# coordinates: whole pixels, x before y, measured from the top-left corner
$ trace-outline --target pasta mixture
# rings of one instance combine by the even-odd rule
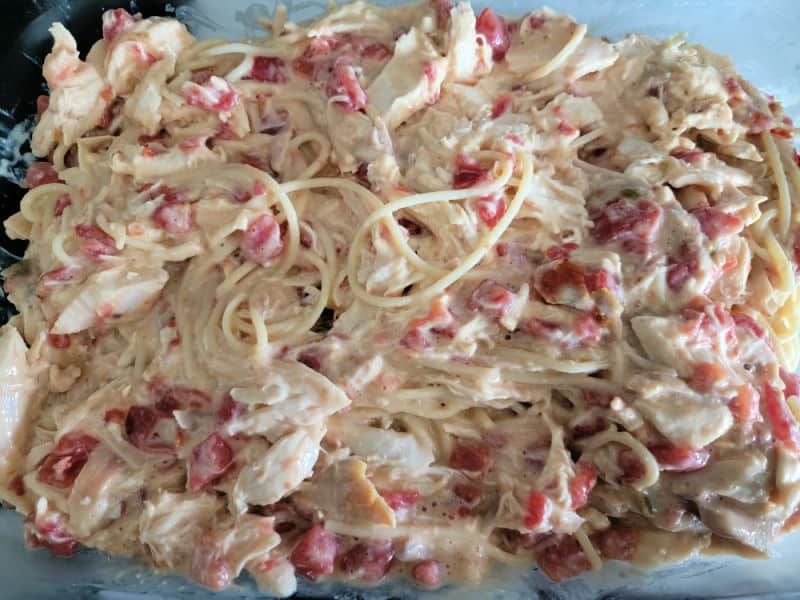
[[[81,61],[73,37],[60,23],[52,26],[54,45],[43,66],[51,95],[41,97],[32,150],[43,160],[29,166],[20,211],[4,223],[9,236],[30,242],[23,261],[5,272],[5,291],[18,310],[0,339],[0,497],[24,514],[26,543],[68,557],[81,545],[139,559],[160,571],[181,573],[212,589],[224,589],[246,570],[266,593],[290,595],[299,577],[370,583],[403,573],[422,586],[481,581],[493,564],[535,565],[554,582],[621,560],[649,564],[684,558],[715,546],[764,554],[773,538],[791,527],[800,502],[799,377],[793,373],[798,361],[800,173],[791,143],[794,127],[779,104],[738,77],[731,62],[677,36],[661,42],[636,34],[614,43],[587,35],[587,27],[545,8],[514,19],[438,0],[383,9],[357,1],[304,26],[290,23],[280,8],[262,40],[197,42],[177,20],[108,11],[103,16],[103,37]]]

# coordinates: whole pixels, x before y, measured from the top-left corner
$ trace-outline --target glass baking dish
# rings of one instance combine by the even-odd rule
[[[800,554],[800,533],[779,541],[768,560],[752,561],[734,557],[703,557],[649,571],[626,565],[613,565],[601,572],[553,585],[538,571],[499,570],[479,588],[446,587],[436,591],[423,591],[401,582],[390,582],[372,589],[356,589],[334,584],[314,587],[301,581],[298,596],[350,599],[395,598],[495,598],[506,600],[541,598],[571,600],[641,598],[800,598],[800,572],[795,563]],[[795,0],[770,0],[764,3],[747,0],[639,0],[631,3],[614,0],[550,0],[549,6],[589,25],[591,33],[617,39],[632,31],[663,38],[684,30],[691,41],[732,56],[742,75],[781,100],[794,119],[800,119],[800,4]],[[41,89],[40,63],[50,46],[46,30],[53,21],[61,20],[75,33],[84,52],[100,35],[100,16],[104,9],[119,6],[150,15],[161,14],[179,17],[198,38],[258,36],[261,32],[255,18],[274,14],[276,0],[253,3],[247,0],[131,1],[76,0],[17,0],[4,6],[6,23],[0,25],[6,44],[3,54],[4,77],[0,87],[0,167],[9,158],[8,129],[34,112],[35,99]],[[244,579],[224,592],[215,594],[180,578],[155,575],[132,561],[110,558],[88,549],[68,560],[55,558],[45,551],[27,551],[22,545],[21,516],[10,510],[0,510],[0,599],[96,598],[119,600],[173,598],[262,598],[253,584]],[[292,20],[306,20],[324,12],[327,3],[317,0],[292,2],[285,2]],[[12,182],[0,180],[0,208],[3,218],[16,211],[22,193]],[[516,16],[539,5],[511,0],[497,0],[491,4],[497,12]],[[3,236],[0,243],[3,249],[19,253]],[[390,5],[393,0],[377,0],[377,4]],[[476,10],[487,4],[476,1]]]

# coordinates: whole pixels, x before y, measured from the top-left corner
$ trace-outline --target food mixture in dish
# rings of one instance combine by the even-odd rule
[[[178,20],[104,13],[102,38],[81,61],[72,35],[58,23],[44,68],[51,95],[42,97],[31,147],[42,160],[29,166],[20,211],[4,223],[10,237],[30,241],[23,261],[5,272],[5,291],[19,311],[0,337],[0,497],[25,515],[26,543],[68,557],[82,545],[138,559],[160,571],[181,573],[212,589],[226,588],[245,570],[266,593],[290,595],[299,578],[372,583],[403,574],[423,586],[480,581],[495,563],[533,565],[555,582],[618,560],[649,564],[684,558],[713,547],[764,553],[775,536],[791,528],[800,500],[798,340],[800,160],[790,144],[795,129],[776,101],[740,79],[729,61],[677,36],[662,42],[635,34],[617,42],[588,36],[586,26],[544,8],[514,19],[439,0],[391,9],[356,2],[305,26],[290,23],[279,9],[263,40],[197,42]]]

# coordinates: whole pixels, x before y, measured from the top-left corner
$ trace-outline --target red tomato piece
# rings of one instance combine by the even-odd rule
[[[68,348],[71,344],[71,337],[67,334],[48,334],[47,340],[49,345],[57,349],[64,349]]]
[[[53,213],[55,217],[60,217],[63,213],[66,208],[72,204],[72,200],[70,195],[65,193],[58,197],[55,204]]]
[[[122,409],[118,409],[110,409],[105,413],[104,418],[104,423],[116,423],[121,425],[124,424],[127,415]]]
[[[290,555],[290,561],[295,568],[297,574],[310,580],[315,581],[324,575],[332,574],[334,567],[334,562],[338,544],[335,534],[325,530],[322,525],[315,523],[300,539]]]
[[[566,259],[570,257],[573,252],[579,248],[578,244],[572,242],[549,247],[546,252],[547,258],[554,261],[560,259]]]
[[[133,16],[123,9],[114,9],[104,12],[102,19],[102,28],[103,38],[108,45],[113,44],[119,35],[134,25],[136,21]]]
[[[631,483],[641,480],[645,474],[645,467],[641,461],[633,451],[627,448],[620,450],[617,456],[618,465],[622,471],[621,480],[625,483]]]
[[[173,444],[168,440],[164,440],[156,430],[160,420],[164,417],[153,408],[148,406],[132,406],[128,411],[125,421],[125,427],[128,440],[132,445],[144,451],[161,452],[170,452],[174,450]]]
[[[228,112],[234,109],[239,103],[240,93],[225,79],[212,75],[205,84],[201,85],[191,82],[186,82],[182,88],[183,97],[189,105],[215,112]]]
[[[687,447],[678,447],[667,443],[655,445],[648,448],[658,462],[662,470],[678,472],[689,472],[699,470],[706,466],[711,456],[709,449],[703,448],[698,449]]]
[[[655,240],[663,219],[663,211],[661,207],[649,200],[641,200],[637,203],[633,204],[623,199],[618,199],[599,209],[595,208],[589,211],[590,219],[594,222],[590,234],[600,245],[620,241],[625,251],[641,253]]]
[[[32,548],[44,547],[48,549],[53,555],[66,558],[72,556],[78,550],[78,542],[68,529],[63,517],[60,513],[51,512],[37,517],[33,512],[26,517],[25,530],[25,540],[27,545]]]
[[[99,260],[100,257],[106,255],[113,255],[117,253],[117,249],[114,239],[96,225],[90,225],[80,224],[75,227],[76,235],[84,240],[80,251],[86,256],[93,260]]]
[[[800,375],[784,370],[786,369],[780,368],[780,376],[784,384],[784,396],[787,400],[792,397],[796,397],[800,398]]]
[[[413,506],[418,501],[420,494],[418,490],[392,490],[381,494],[388,505],[395,511],[407,509]]]
[[[540,492],[535,490],[530,492],[526,504],[526,513],[523,520],[524,526],[529,529],[535,529],[541,526],[549,513],[550,507],[550,501],[547,496]]]
[[[335,103],[347,112],[356,112],[365,108],[367,104],[367,96],[358,79],[349,57],[341,56],[335,60],[332,73],[326,86],[326,93],[329,98],[336,98]]]
[[[442,575],[440,566],[438,562],[434,560],[424,560],[414,565],[412,569],[412,578],[417,585],[428,587],[436,587],[440,584]]]
[[[767,415],[770,421],[773,435],[776,441],[789,451],[795,453],[800,452],[800,433],[796,419],[789,408],[782,393],[766,382],[763,386],[762,397]]]
[[[501,96],[496,99],[493,105],[491,113],[492,118],[495,119],[504,114],[512,110],[513,106],[513,96],[509,93]]]
[[[685,241],[679,248],[677,255],[668,259],[668,267],[666,277],[668,287],[674,291],[679,291],[689,279],[697,274],[699,267],[699,258],[696,250]]]
[[[233,451],[224,439],[218,433],[213,432],[205,440],[193,448],[189,466],[188,487],[189,491],[196,492],[220,480],[233,466]]]
[[[724,378],[726,373],[723,367],[715,363],[701,362],[693,365],[692,370],[692,374],[690,383],[691,387],[700,392],[707,393],[711,391],[716,383]]]
[[[54,270],[46,272],[41,276],[37,285],[36,294],[39,298],[43,298],[49,295],[53,288],[57,283],[71,280],[77,271],[71,267],[65,266]]]
[[[583,552],[579,543],[573,536],[561,535],[552,542],[535,551],[534,555],[539,567],[550,580],[557,582],[576,576],[591,569],[591,565]]]
[[[492,50],[493,59],[498,62],[504,58],[510,47],[510,38],[506,24],[503,18],[496,14],[492,9],[487,7],[479,15],[476,22],[476,33],[483,35]]]
[[[280,227],[273,217],[265,214],[259,216],[253,220],[243,234],[240,243],[240,249],[244,257],[250,261],[265,266],[282,253],[283,248]]]
[[[453,185],[455,189],[463,189],[476,186],[488,180],[489,178],[489,169],[482,167],[474,158],[459,154],[456,158],[455,170],[453,176]]]
[[[598,270],[586,271],[584,278],[584,282],[588,291],[591,293],[603,289],[607,289],[612,290],[616,288],[616,282],[612,274],[608,271],[604,269],[596,269]]]
[[[531,318],[526,324],[526,330],[533,335],[537,337],[541,337],[555,341],[564,335],[561,325],[536,318]]]
[[[288,81],[288,75],[285,62],[281,57],[259,56],[254,58],[253,66],[251,72],[251,77],[255,80],[261,82],[284,84]]]
[[[760,409],[760,397],[755,387],[750,384],[744,384],[738,390],[737,397],[731,405],[730,408],[736,422],[746,427],[757,421],[761,420]]]
[[[155,210],[152,217],[158,226],[168,233],[176,234],[189,232],[193,227],[194,222],[192,205],[185,203],[164,203]]]
[[[222,398],[215,416],[215,423],[218,428],[232,421],[233,419],[243,415],[249,410],[246,404],[234,400],[230,393],[226,393]]]
[[[409,324],[409,329],[405,336],[400,340],[401,345],[411,350],[418,351],[423,351],[431,347],[434,342],[434,336],[439,335],[452,338],[456,335],[459,325],[455,317],[448,307],[445,299],[440,297],[432,303],[429,313],[424,317],[412,320]]]
[[[494,195],[482,197],[475,201],[475,206],[478,216],[483,223],[489,227],[494,227],[502,218],[506,211],[506,206],[504,198],[501,194],[494,194]]]
[[[466,305],[469,310],[482,312],[494,320],[498,320],[509,313],[516,298],[516,294],[506,286],[490,279],[486,279],[475,289],[468,299]]]
[[[752,134],[756,134],[772,130],[775,126],[774,119],[770,116],[761,111],[754,111],[750,116],[749,127],[748,132]]]
[[[383,61],[392,56],[392,50],[385,45],[380,43],[375,42],[373,43],[369,43],[358,48],[358,53],[360,57],[368,60]]]
[[[538,273],[533,282],[533,287],[546,302],[553,304],[561,304],[586,291],[585,274],[581,266],[571,261],[562,259],[548,265]]]
[[[234,578],[234,568],[230,560],[223,555],[212,534],[208,532],[200,535],[195,542],[190,569],[190,574],[193,579],[208,588],[219,591],[229,587]]]
[[[602,339],[603,333],[601,327],[592,315],[584,313],[577,318],[574,325],[575,331],[577,338],[577,345],[582,347],[594,345]]]
[[[572,503],[573,510],[577,510],[586,504],[590,493],[596,484],[597,480],[597,473],[593,465],[588,462],[581,462],[576,465],[576,474],[569,483],[569,487]]]
[[[60,182],[58,173],[52,164],[44,161],[32,163],[28,168],[25,178],[20,185],[24,188],[29,189],[33,189],[42,185]]]
[[[366,543],[362,542],[357,544],[348,550],[341,559],[342,570],[349,575],[363,579],[369,582],[376,582],[382,579],[388,571],[390,567],[395,554],[391,540],[378,540]]]
[[[612,527],[593,536],[592,540],[603,558],[611,560],[629,561],[634,557],[639,540],[639,531],[633,528],[618,526],[612,526]]]
[[[88,460],[90,454],[99,444],[98,440],[86,434],[79,432],[70,432],[61,437],[53,449],[43,462],[37,473],[37,480],[53,487],[66,488],[72,485]]]
[[[449,458],[449,466],[453,468],[483,477],[488,469],[491,461],[489,448],[486,446],[464,445],[458,445],[453,450]]]
[[[743,229],[743,221],[738,217],[716,208],[712,207],[693,209],[691,213],[698,221],[705,236],[712,240],[722,236],[737,234]]]

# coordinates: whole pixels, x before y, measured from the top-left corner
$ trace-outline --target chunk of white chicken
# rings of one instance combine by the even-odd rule
[[[768,469],[767,457],[757,449],[745,449],[715,459],[702,470],[682,475],[672,482],[671,488],[673,492],[681,496],[692,498],[713,494],[729,497],[744,502],[755,502],[767,500],[767,492],[771,475]]]
[[[396,128],[416,112],[434,101],[439,95],[441,86],[448,69],[448,60],[440,56],[424,33],[415,27],[397,39],[394,55],[367,90],[369,101],[375,108],[391,130]]]
[[[266,569],[255,567],[248,569],[256,583],[260,591],[278,597],[288,597],[295,593],[297,588],[297,582],[294,567],[287,559],[275,559],[270,568]]]
[[[319,446],[323,433],[319,427],[315,429],[300,429],[279,439],[276,443],[267,449],[265,443],[257,438],[247,444],[238,454],[245,465],[238,474],[231,493],[231,504],[237,513],[246,513],[249,504],[266,505],[274,503],[297,488],[303,480],[311,476],[319,454]]]
[[[366,474],[366,463],[356,459],[349,459],[335,463],[317,475],[314,481],[302,487],[294,497],[299,502],[306,505],[311,509],[322,511],[326,519],[345,522],[360,526],[386,525],[394,528],[396,523],[394,512],[384,500]]]
[[[33,133],[31,144],[32,152],[38,156],[46,156],[59,143],[70,146],[101,121],[106,107],[111,99],[111,93],[104,93],[108,85],[102,76],[94,66],[80,60],[75,40],[62,24],[56,23],[49,29],[54,41],[53,51],[45,58],[43,72],[50,89],[49,105],[43,114]]]
[[[367,462],[388,463],[411,472],[419,472],[427,468],[434,461],[433,450],[428,440],[422,441],[412,434],[381,429],[364,425],[358,425],[334,418],[328,422],[328,436],[333,438],[350,448],[351,452]]]
[[[138,84],[131,95],[126,100],[123,111],[126,118],[140,125],[146,134],[153,135],[158,133],[161,123],[162,90],[165,90],[167,79],[174,74],[175,60],[174,56],[166,56],[154,65],[147,73]]]
[[[474,81],[481,75],[488,73],[492,64],[492,47],[488,44],[477,44],[476,19],[472,8],[468,3],[462,2],[451,9],[450,16],[449,47],[448,56],[450,60],[449,69],[447,77],[448,81],[469,83]]]
[[[709,496],[698,500],[697,504],[703,523],[716,534],[724,538],[729,538],[760,551],[765,552],[770,541],[774,539],[783,521],[769,512],[776,507],[767,503],[750,504],[719,496]]]
[[[275,360],[270,364],[270,380],[262,386],[232,388],[231,395],[234,400],[246,405],[248,410],[236,416],[222,428],[229,435],[244,433],[251,435],[263,435],[269,439],[276,439],[296,427],[307,427],[324,422],[326,418],[349,405],[350,401],[341,389],[329,381],[326,377],[299,363]]]
[[[149,549],[154,562],[165,568],[181,571],[187,570],[192,556],[194,541],[200,532],[209,527],[215,521],[217,514],[223,507],[223,501],[215,495],[203,494],[176,493],[161,491],[151,500],[147,500],[139,521],[139,538]]]
[[[655,361],[675,369],[679,376],[684,377],[690,376],[692,372],[692,362],[717,362],[717,356],[709,347],[689,345],[686,334],[682,331],[680,322],[677,318],[646,316],[636,316],[631,319],[631,325],[636,336],[648,356]]]
[[[193,43],[194,39],[183,24],[175,19],[150,18],[138,21],[121,33],[109,46],[105,61],[106,77],[117,95],[129,94],[140,80],[154,64],[166,56],[176,56]]]
[[[675,446],[695,448],[705,447],[726,433],[733,424],[733,418],[729,409],[724,405],[707,396],[695,392],[679,380],[673,378],[649,379],[638,376],[631,377],[630,387],[638,391],[639,396],[632,406],[638,411],[666,438]]]
[[[181,171],[207,164],[224,162],[223,154],[220,149],[211,150],[204,143],[191,148],[171,147],[161,154],[151,155],[142,152],[142,145],[119,142],[111,161],[111,167],[114,173],[133,176],[135,182],[151,181],[161,177],[167,177]]]
[[[280,537],[274,530],[274,518],[245,514],[234,518],[227,518],[221,523],[217,524],[210,534],[205,534],[195,546],[191,575],[201,583],[208,584],[209,573],[202,567],[219,562],[226,566],[226,577],[232,582],[248,564],[255,568],[268,560],[270,551],[280,543]]]
[[[0,331],[0,498],[5,498],[7,493],[3,490],[8,486],[8,479],[12,477],[18,462],[23,457],[25,440],[27,434],[25,426],[26,417],[30,410],[35,387],[34,375],[27,361],[27,347],[18,330],[11,325],[6,325]]]
[[[150,306],[154,302],[169,278],[167,272],[162,269],[145,269],[131,271],[124,267],[118,267],[93,274],[79,290],[76,296],[65,306],[51,330],[55,334],[71,334],[84,330],[111,316],[119,317]]]
[[[122,514],[123,501],[132,494],[138,493],[144,482],[141,472],[137,473],[131,470],[106,447],[100,446],[92,452],[73,485],[68,500],[69,525],[72,531],[79,537],[89,536]]]

